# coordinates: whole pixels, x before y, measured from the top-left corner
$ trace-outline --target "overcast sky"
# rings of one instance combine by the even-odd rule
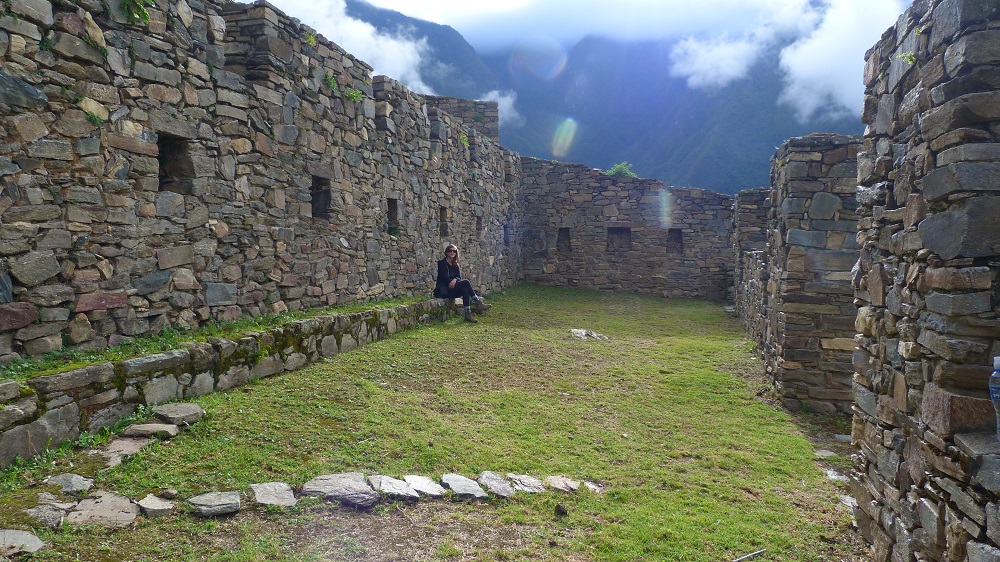
[[[776,47],[786,45],[779,54],[786,85],[781,100],[803,120],[829,114],[860,115],[863,97],[862,74],[865,54],[909,4],[907,0],[454,0],[368,0],[373,4],[418,18],[453,26],[482,54],[541,39],[562,44],[566,49],[585,35],[598,35],[626,40],[669,39],[677,42],[671,53],[671,74],[684,78],[692,88],[714,89],[744,77],[760,56],[773,56]],[[308,24],[373,66],[377,72],[397,78],[416,91],[428,92],[416,68],[422,59],[433,55],[419,37],[380,35],[369,25],[344,17],[344,0],[273,0],[278,7]]]

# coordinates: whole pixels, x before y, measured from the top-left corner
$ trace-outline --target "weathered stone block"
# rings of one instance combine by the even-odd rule
[[[972,267],[968,268],[928,268],[925,272],[924,281],[930,289],[941,289],[949,291],[975,289],[990,289],[992,281],[992,273],[989,267]]]
[[[185,365],[190,362],[190,352],[186,349],[179,349],[162,353],[126,360],[121,363],[122,367],[126,376],[132,377],[166,371],[172,369]]]
[[[210,283],[205,284],[206,303],[210,306],[220,306],[233,305],[237,304],[238,290],[236,284]]]
[[[1000,172],[1000,162],[958,162],[942,167],[936,168],[923,178],[921,188],[925,198],[929,201],[938,201],[953,193],[962,192],[991,192],[1000,191],[1000,186],[993,180]]]
[[[172,401],[183,397],[182,388],[174,375],[168,375],[157,377],[142,385],[142,390],[143,400],[145,404],[150,405],[159,404]]]
[[[929,310],[948,315],[968,315],[991,311],[991,292],[965,293],[944,293],[932,292],[926,298],[926,305]]]
[[[929,383],[925,386],[921,408],[923,419],[930,429],[942,437],[948,439],[956,433],[969,433],[995,428],[995,417],[991,401],[985,398],[960,394],[946,390],[933,383]]]
[[[29,253],[11,260],[10,266],[12,275],[20,282],[30,287],[40,284],[58,274],[61,269],[54,252],[50,251],[29,252]]]
[[[1000,222],[994,219],[1000,215],[1000,197],[984,196],[964,201],[946,211],[934,215],[921,222],[917,228],[927,248],[946,260],[958,257],[981,257],[997,255],[1000,251]]]
[[[50,410],[44,414],[37,420],[31,423],[14,427],[0,434],[0,465],[7,466],[16,457],[27,459],[43,451],[49,446],[54,446],[78,437],[80,432],[80,410],[73,402],[68,405]]]
[[[128,298],[125,293],[91,293],[82,295],[78,298],[73,310],[77,312],[86,312],[96,310],[103,310],[123,308],[127,306]]]
[[[12,331],[17,330],[30,325],[36,321],[39,317],[38,309],[31,303],[18,302],[16,303],[0,304],[0,332]]]

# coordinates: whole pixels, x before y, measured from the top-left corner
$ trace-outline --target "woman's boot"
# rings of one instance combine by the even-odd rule
[[[478,322],[477,318],[473,314],[469,307],[463,307],[463,314],[466,322],[474,323]]]
[[[490,309],[492,305],[486,303],[482,298],[477,296],[475,297],[476,311],[478,313],[482,313]]]

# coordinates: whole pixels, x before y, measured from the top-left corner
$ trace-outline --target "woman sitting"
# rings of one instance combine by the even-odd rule
[[[461,297],[463,304],[463,313],[466,321],[474,323],[478,321],[470,309],[470,300],[476,303],[476,312],[481,313],[489,309],[492,305],[487,304],[476,294],[468,280],[462,279],[459,264],[459,255],[457,247],[450,243],[445,249],[445,257],[438,262],[438,271],[434,293],[434,297],[449,299]]]

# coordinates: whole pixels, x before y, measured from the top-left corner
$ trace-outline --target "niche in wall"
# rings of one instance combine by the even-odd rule
[[[317,176],[312,176],[312,182],[310,191],[312,215],[314,218],[325,219],[329,219],[331,215],[331,211],[332,195],[330,179]]]
[[[439,226],[440,236],[445,237],[449,236],[448,217],[448,211],[447,207],[440,207],[439,212]]]
[[[510,245],[510,241],[509,228],[507,224],[503,224],[503,243],[505,247],[509,247]]]
[[[484,226],[483,217],[481,216],[476,216],[476,230],[477,234],[481,236],[483,234],[484,230]]]
[[[668,254],[683,254],[684,250],[683,243],[683,237],[682,230],[678,228],[670,228],[667,232],[667,244],[666,248]]]
[[[557,241],[557,251],[564,252],[572,252],[572,246],[570,234],[570,230],[568,227],[558,228]]]
[[[631,228],[625,227],[607,227],[607,243],[606,250],[609,252],[620,252],[630,250],[632,246],[632,235]]]
[[[158,191],[168,191],[188,195],[193,194],[193,181],[195,177],[194,165],[190,155],[189,140],[163,133],[159,133],[157,142],[158,150],[159,176]]]
[[[387,222],[386,226],[388,234],[394,236],[398,236],[400,232],[399,210],[398,199],[392,198],[387,198]]]

